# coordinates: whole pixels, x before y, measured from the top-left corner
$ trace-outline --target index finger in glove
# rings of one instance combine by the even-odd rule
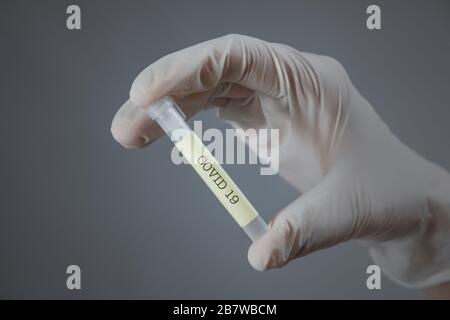
[[[161,136],[161,130],[146,115],[142,108],[166,95],[172,96],[187,115],[191,116],[211,102],[210,98],[217,98],[224,97],[229,98],[246,96],[254,91],[270,95],[277,95],[279,88],[276,60],[269,44],[259,39],[237,35],[230,35],[204,42],[168,55],[155,62],[142,71],[134,81],[130,91],[130,100],[121,107],[113,121],[111,130],[117,141],[127,147],[141,147]]]

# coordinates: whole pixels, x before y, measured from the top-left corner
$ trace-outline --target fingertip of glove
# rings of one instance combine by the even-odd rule
[[[289,238],[289,228],[285,228],[283,224],[279,222],[285,220],[278,220],[278,224],[273,224],[265,235],[251,245],[248,251],[248,261],[253,268],[258,271],[265,271],[271,269],[280,267],[286,264],[289,259],[289,252],[290,252],[288,244],[290,243]]]
[[[261,256],[261,253],[256,250],[258,249],[255,249],[255,245],[254,243],[249,247],[248,254],[248,260],[251,266],[257,271],[262,272],[267,270],[267,264],[263,262],[263,260]]]
[[[118,124],[111,126],[111,133],[113,137],[119,144],[127,149],[139,149],[153,142],[154,140],[144,134],[138,135],[131,134],[129,129]]]

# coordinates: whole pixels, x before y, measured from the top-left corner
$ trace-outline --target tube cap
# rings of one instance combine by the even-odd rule
[[[178,112],[182,115],[183,119],[186,119],[186,116],[170,96],[164,96],[164,97],[148,105],[146,108],[147,115],[154,120],[158,118],[161,114],[165,112],[169,109],[172,108],[176,108]]]

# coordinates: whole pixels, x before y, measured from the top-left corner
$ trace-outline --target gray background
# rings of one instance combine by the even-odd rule
[[[171,143],[164,138],[145,150],[131,151],[123,149],[111,137],[110,124],[115,111],[127,98],[131,82],[141,69],[163,55],[190,45],[229,33],[240,33],[290,45],[300,50],[331,55],[342,62],[357,86],[400,138],[420,153],[450,169],[448,96],[450,67],[449,57],[450,3],[446,1],[386,1],[382,3],[382,31],[368,31],[365,26],[365,8],[380,1],[79,1],[2,1],[0,5],[0,134],[1,140],[0,192],[0,298],[7,298],[303,298],[425,298],[421,291],[404,289],[382,277],[382,291],[367,291],[365,268],[371,263],[366,251],[356,243],[349,243],[319,252],[292,263],[282,269],[264,273],[255,272],[247,262],[248,239],[188,166],[174,166],[170,160]],[[278,177],[260,176],[258,166],[226,166],[230,173],[266,219],[295,199],[298,194]],[[82,7],[82,31],[67,31],[65,8],[74,2]],[[71,263],[82,267],[82,291],[67,291],[65,269]],[[204,121],[204,127],[225,128],[212,111],[195,117]]]

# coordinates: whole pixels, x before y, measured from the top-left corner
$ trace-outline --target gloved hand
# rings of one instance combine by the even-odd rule
[[[280,174],[303,194],[274,217],[268,233],[250,247],[247,257],[254,268],[260,270],[282,266],[293,259],[351,239],[360,239],[369,247],[372,257],[385,273],[398,282],[408,286],[427,286],[450,280],[450,178],[446,171],[421,157],[398,140],[354,87],[342,66],[332,58],[297,51],[290,47],[244,36],[231,35],[199,44],[164,57],[146,68],[134,81],[129,95],[135,107],[128,103],[120,109],[113,121],[112,132],[117,141],[128,147],[142,147],[160,136],[162,131],[145,114],[143,107],[165,95],[171,95],[188,116],[206,107],[217,106],[221,117],[239,128],[275,128],[280,130]]]

